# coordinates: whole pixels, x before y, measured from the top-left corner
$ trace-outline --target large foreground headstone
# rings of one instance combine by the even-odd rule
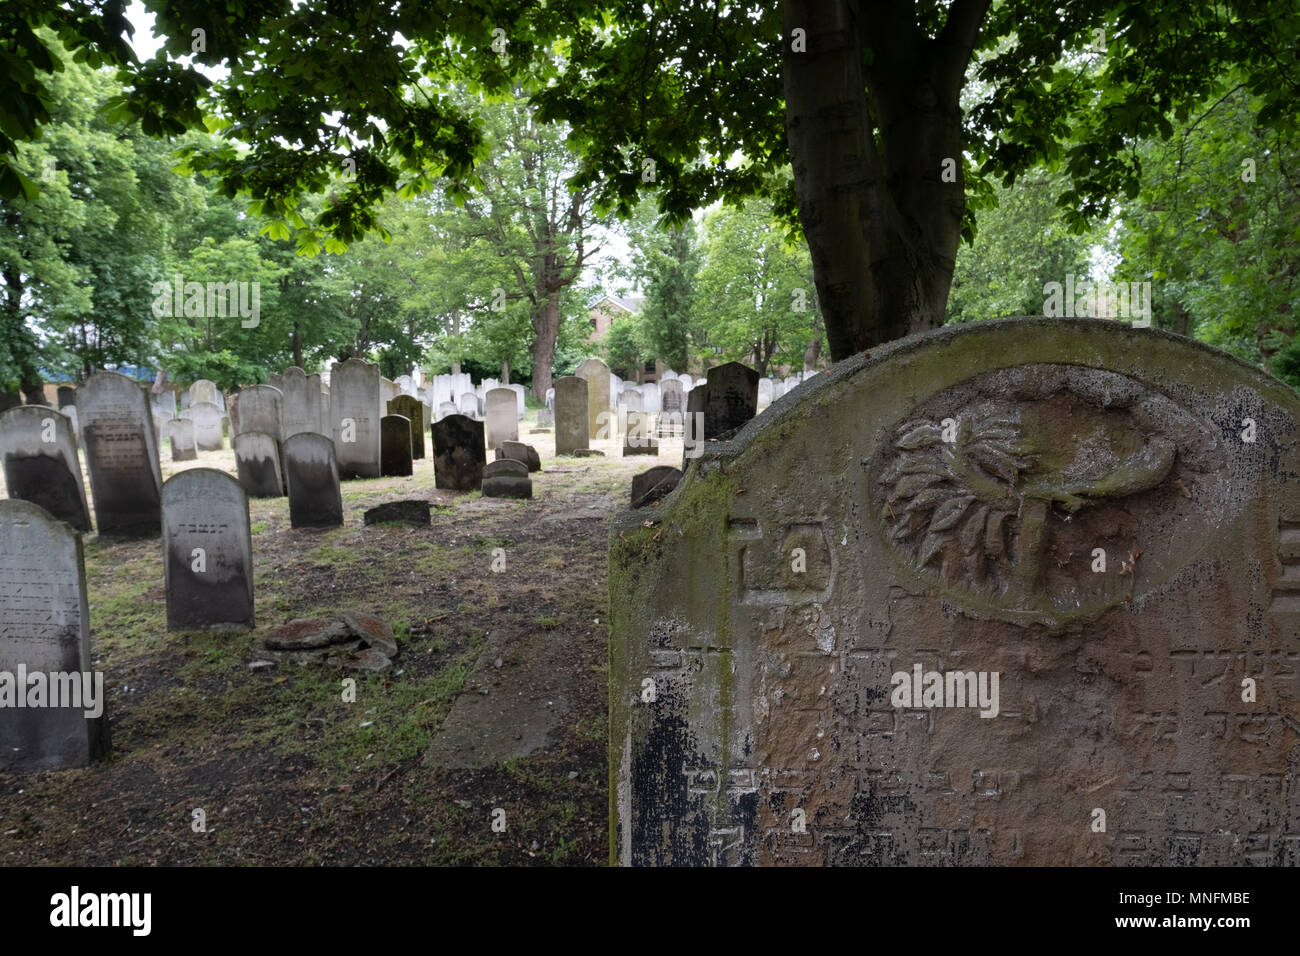
[[[331,426],[340,477],[344,479],[359,478],[375,478],[380,476],[380,423],[381,411],[379,366],[359,359],[350,359],[335,366],[330,379]]]
[[[402,394],[388,403],[388,414],[400,415],[405,417],[409,420],[411,437],[411,457],[418,460],[425,458],[425,445],[424,430],[425,426],[424,405],[418,398],[407,394]]]
[[[518,441],[517,399],[515,392],[508,388],[495,388],[486,393],[486,423],[488,448],[495,449],[504,441]]]
[[[614,429],[610,412],[611,383],[609,369],[603,361],[594,358],[583,361],[574,372],[575,376],[587,381],[588,413],[588,439],[613,438]]]
[[[565,376],[556,380],[554,386],[556,455],[572,455],[576,450],[589,448],[588,384],[586,380],[573,376]]]
[[[1047,319],[973,323],[895,342],[816,375],[728,441],[710,442],[652,522],[625,511],[610,528],[612,856],[625,864],[1300,865],[1296,665],[1300,662],[1300,399],[1288,386],[1229,356],[1182,337],[1108,321]]]
[[[412,450],[411,421],[403,415],[391,414],[381,418],[381,475],[386,477],[395,476],[409,476],[413,475]]]
[[[238,482],[226,473],[206,468],[193,468],[174,475],[163,485],[163,541],[168,630],[229,629],[252,627],[254,620],[252,547],[247,496]],[[244,433],[239,439],[260,433]]]
[[[283,496],[285,492],[280,457],[279,443],[269,433],[258,431],[243,431],[232,442],[235,455],[239,483],[249,496],[262,498]]]
[[[0,702],[0,771],[53,770],[85,766],[108,751],[108,720],[103,713],[102,674],[98,683],[91,672],[89,621],[81,535],[34,503],[21,500],[4,500],[0,502]],[[34,674],[44,675],[46,704],[57,702],[66,706],[17,706],[16,694],[22,694],[24,704],[31,704]],[[75,690],[80,698],[52,700],[53,682],[64,690]]]
[[[158,534],[161,526],[160,507],[161,474],[155,435],[147,399],[136,382],[116,372],[99,372],[90,376],[79,389],[78,406],[98,531],[104,536],[147,537]]]
[[[70,419],[46,406],[22,405],[0,413],[0,457],[3,461],[5,484],[9,497],[27,500],[42,507],[54,517],[67,522],[79,531],[90,531],[91,527],[76,440]]]
[[[332,440],[322,435],[304,432],[290,437],[283,444],[283,455],[289,503],[291,526],[295,528],[335,527],[343,523],[340,483]]]
[[[436,489],[471,491],[480,490],[486,459],[486,451],[484,441],[484,423],[455,413],[441,419],[432,426]]]

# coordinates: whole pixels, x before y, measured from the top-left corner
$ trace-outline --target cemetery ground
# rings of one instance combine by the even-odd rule
[[[38,774],[0,774],[0,860],[6,865],[348,865],[595,865],[607,862],[607,554],[610,513],[626,504],[632,474],[657,464],[681,464],[681,441],[663,441],[660,457],[622,458],[614,442],[592,442],[609,457],[555,459],[553,434],[528,435],[532,409],[519,437],[539,448],[545,469],[534,477],[534,500],[515,501],[435,490],[432,458],[416,461],[414,477],[344,482],[345,526],[326,530],[291,529],[286,498],[251,499],[257,628],[247,632],[167,632],[161,540],[85,539],[93,669],[103,672],[112,749],[110,759],[87,769]],[[401,650],[390,671],[357,674],[323,664],[249,667],[267,658],[260,641],[268,629],[290,620],[354,609],[377,614],[392,625]],[[362,524],[364,509],[411,497],[433,504],[432,527]],[[227,447],[177,465],[162,444],[164,478],[185,467],[211,467],[234,473],[233,452]],[[343,701],[346,677],[356,678],[356,703]],[[493,832],[493,812],[505,810],[505,832]],[[194,831],[194,810],[204,811],[205,832]],[[497,548],[504,549],[505,568],[492,570]]]

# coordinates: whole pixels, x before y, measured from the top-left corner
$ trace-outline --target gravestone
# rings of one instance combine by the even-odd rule
[[[489,391],[486,396],[486,427],[488,448],[495,449],[503,441],[518,441],[518,420],[516,416],[517,403],[515,393],[509,388],[497,388]]]
[[[343,479],[380,477],[380,366],[357,359],[350,359],[334,366],[330,381],[331,427],[339,476]]]
[[[252,627],[254,620],[252,544],[247,497],[240,483],[224,472],[206,468],[194,468],[175,474],[163,486],[163,543],[168,630],[234,629]],[[249,432],[236,437],[238,441],[265,433]]]
[[[656,466],[633,477],[631,485],[630,500],[631,507],[638,508],[651,505],[667,496],[677,485],[683,476],[679,469],[669,466]]]
[[[545,404],[547,408],[553,410],[554,406],[555,388],[551,387],[546,390],[545,397]]]
[[[554,416],[552,408],[547,407],[539,409],[537,415],[537,426],[540,428],[551,428],[554,424]]]
[[[269,433],[257,431],[244,431],[235,437],[232,443],[235,456],[239,483],[249,496],[261,498],[281,497],[285,494],[279,444]]]
[[[57,404],[60,411],[76,404],[76,391],[75,387],[69,386],[58,386],[56,394],[57,396]]]
[[[411,420],[401,415],[390,414],[381,418],[381,475],[385,477],[400,476],[409,476],[413,475],[411,424]]]
[[[683,450],[684,460],[682,469],[684,472],[690,460],[698,456],[705,440],[704,410],[707,399],[707,388],[703,386],[691,390],[687,395],[687,406],[683,426]]]
[[[461,395],[459,401],[459,413],[465,415],[472,417],[478,416],[479,412],[479,403],[478,398],[473,392],[468,392]]]
[[[157,447],[147,399],[137,384],[127,377],[115,372],[99,372],[90,376],[79,390],[78,407],[98,531],[103,536],[150,537],[160,532],[160,468]]]
[[[458,406],[450,402],[441,402],[438,408],[436,419],[437,421],[452,415],[459,414]]]
[[[282,416],[283,402],[283,394],[280,389],[269,385],[259,385],[241,389],[238,395],[238,426],[236,434],[248,432],[265,432],[278,442],[282,440],[283,432]]]
[[[315,528],[340,526],[343,522],[340,485],[333,443],[329,438],[314,433],[304,432],[290,437],[283,444],[282,449],[292,528]]]
[[[239,395],[236,393],[230,397],[227,407],[227,413],[223,418],[223,434],[227,434],[232,437],[240,432],[240,425],[238,409],[238,403]]]
[[[496,459],[511,459],[523,463],[529,472],[541,472],[540,457],[534,447],[524,443],[512,441],[501,442],[496,451]]]
[[[704,415],[704,436],[706,440],[720,437],[742,426],[757,414],[759,376],[756,371],[740,363],[731,362],[708,370],[705,386]]]
[[[592,358],[586,360],[580,364],[573,375],[587,381],[588,415],[588,440],[613,438],[609,412],[610,408],[610,376],[608,367],[602,360]]]
[[[679,379],[674,378],[661,383],[660,392],[661,409],[658,419],[658,433],[659,437],[670,436],[678,436],[682,434],[685,410],[685,392]]]
[[[0,413],[0,452],[8,497],[32,502],[79,531],[91,531],[91,526],[75,434],[70,419],[46,406],[22,405]]]
[[[773,402],[773,384],[771,379],[765,378],[760,378],[758,382],[757,401],[757,407],[765,407]]]
[[[283,373],[270,373],[267,378],[266,385],[276,388],[283,392]]]
[[[46,675],[48,690],[51,675],[91,675],[89,620],[81,534],[28,500],[0,500],[0,673],[11,675],[13,693],[25,694],[33,688],[29,679],[34,674]],[[13,701],[0,709],[0,772],[39,771],[83,767],[108,753],[108,721],[103,712],[102,684],[92,679],[90,686],[77,680],[76,691],[90,690],[90,697],[61,697],[57,703],[81,706],[15,707]],[[66,676],[57,681],[66,686]]]
[[[199,451],[219,451],[223,449],[222,417],[220,408],[213,403],[205,402],[198,402],[191,405],[188,411],[188,416],[194,425],[195,442]],[[232,402],[232,415],[234,412],[234,403]]]
[[[555,380],[555,431],[556,455],[572,455],[576,450],[589,448],[588,381],[574,376],[566,376]]]
[[[435,487],[442,490],[473,491],[480,489],[486,458],[484,439],[484,423],[459,414],[452,414],[436,422],[432,428],[435,472]]]
[[[380,393],[381,407],[386,407],[388,402],[394,399],[401,394],[401,389],[395,382],[385,377],[380,377]]]
[[[214,404],[223,408],[223,399],[220,391],[213,381],[200,379],[192,384],[189,390],[190,402],[191,406],[196,403],[205,402]]]
[[[321,407],[320,378],[318,374],[307,375],[300,367],[292,366],[284,371],[281,377],[282,405],[281,413],[282,439],[304,432],[321,433],[320,411]]]
[[[1187,338],[1110,321],[1053,318],[969,323],[899,340],[836,364],[726,441],[712,442],[647,528],[643,512],[623,511],[610,528],[612,855],[621,864],[908,865],[1300,865],[1300,787],[1294,786],[1300,615],[1300,398],[1280,380]]]
[[[504,386],[515,393],[517,404],[517,421],[524,419],[526,412],[526,391],[522,385],[513,384]]]
[[[661,396],[660,385],[655,382],[647,382],[640,386],[643,403],[643,411],[652,414],[658,414],[661,410]]]
[[[402,415],[410,421],[411,445],[411,457],[416,460],[425,458],[424,422],[424,406],[420,400],[410,395],[402,394],[388,403],[388,414]]]
[[[626,434],[628,426],[627,422],[629,413],[634,412],[639,413],[643,411],[643,396],[638,388],[626,388],[618,395],[618,413],[619,421],[618,428],[620,434]]]
[[[176,462],[197,460],[195,429],[193,421],[186,417],[179,417],[172,420],[169,424],[167,433],[170,441],[172,462]]]
[[[501,458],[487,464],[484,468],[482,482],[482,495],[486,498],[507,498],[530,499],[532,495],[532,486],[528,474],[528,467],[522,462],[507,458]]]

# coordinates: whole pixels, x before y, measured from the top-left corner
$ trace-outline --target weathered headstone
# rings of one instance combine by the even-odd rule
[[[36,771],[83,767],[108,752],[108,721],[102,710],[104,704],[102,676],[91,673],[89,619],[81,535],[32,502],[14,499],[0,501],[0,699],[11,696],[0,709],[0,771]],[[16,706],[18,694],[30,705],[34,674],[43,676],[46,693],[43,706]],[[61,690],[57,702],[52,698],[56,685]]]
[[[589,447],[588,381],[574,376],[566,376],[555,380],[555,429],[556,455],[572,455],[575,451]]]
[[[502,458],[488,463],[484,469],[482,483],[482,495],[486,498],[511,498],[530,499],[532,495],[532,485],[528,475],[528,467],[522,462],[507,458]]]
[[[486,424],[488,448],[495,449],[503,441],[518,441],[518,420],[516,416],[517,402],[515,394],[510,388],[497,388],[489,391],[486,396]]]
[[[390,414],[381,418],[381,475],[385,477],[402,476],[409,476],[413,475],[411,421],[403,415]]]
[[[361,478],[375,478],[380,476],[380,381],[379,366],[359,359],[350,359],[334,366],[330,380],[331,426],[339,475],[342,479]]]
[[[580,364],[573,375],[587,381],[588,415],[588,440],[614,438],[610,413],[610,376],[608,367],[602,360],[592,358],[586,360]]]
[[[1300,865],[1300,787],[1294,786],[1300,613],[1300,399],[1289,387],[1237,359],[1182,337],[1105,320],[1030,319],[966,324],[876,347],[812,378],[728,441],[712,442],[649,528],[642,513],[624,512],[610,529],[612,854],[624,864],[1075,865]]]
[[[630,503],[633,508],[645,507],[661,500],[674,490],[683,476],[679,469],[669,466],[656,466],[633,477],[631,486]]]
[[[517,404],[517,411],[516,409],[517,420],[521,420],[525,417],[526,411],[526,391],[522,385],[514,384],[504,386],[515,393]]]
[[[167,434],[170,442],[171,452],[171,458],[173,462],[197,460],[195,429],[193,421],[187,417],[174,418],[168,425]]]
[[[554,424],[554,416],[552,408],[540,408],[537,413],[537,426],[540,428],[551,428]]]
[[[91,527],[76,438],[70,420],[47,406],[21,405],[0,413],[0,458],[3,462],[5,484],[9,497],[30,501],[80,531],[90,531]]]
[[[191,405],[201,402],[208,402],[223,408],[223,400],[220,392],[215,383],[209,380],[200,379],[192,384],[189,391]]]
[[[271,497],[280,497],[285,494],[279,443],[269,433],[257,431],[244,431],[235,437],[232,443],[235,456],[239,483],[249,496],[262,498]]]
[[[512,459],[523,463],[529,472],[541,472],[540,456],[533,446],[521,442],[505,441],[496,450],[496,459]]]
[[[479,406],[478,397],[472,392],[461,394],[459,402],[459,413],[471,417],[477,417],[479,413]]]
[[[554,409],[555,388],[551,387],[546,390],[545,397],[545,404],[548,409]]]
[[[160,505],[161,476],[157,447],[147,399],[137,384],[127,377],[115,372],[99,372],[90,376],[79,390],[78,406],[98,532],[104,536],[147,537],[158,534],[161,526]]]
[[[643,411],[652,414],[658,414],[661,410],[661,395],[659,383],[653,382],[647,382],[640,386],[643,403]]]
[[[458,406],[450,402],[442,402],[438,408],[436,419],[437,421],[452,415],[459,414]]]
[[[704,416],[704,436],[706,440],[720,437],[741,427],[757,414],[759,376],[756,371],[738,362],[731,362],[708,370],[705,391]]]
[[[288,493],[291,524],[292,528],[311,528],[340,526],[343,522],[340,485],[333,443],[329,438],[313,433],[304,432],[290,437],[283,444],[282,448]]]
[[[321,407],[320,378],[318,374],[309,375],[296,366],[291,366],[284,371],[281,377],[282,403],[282,438],[303,432],[321,433],[320,411]]]
[[[205,402],[195,402],[188,410],[188,416],[194,425],[195,442],[199,451],[219,451],[223,448],[222,419],[220,408],[213,403]],[[232,403],[232,415],[235,405]]]
[[[411,457],[418,460],[425,458],[425,446],[424,431],[425,427],[424,406],[420,400],[410,395],[402,394],[388,403],[388,414],[402,415],[410,421],[411,443]]]
[[[474,491],[480,489],[486,458],[484,439],[484,423],[455,413],[440,420],[432,426],[436,488],[445,490]]]
[[[680,380],[674,378],[661,383],[660,392],[661,409],[658,419],[658,433],[660,437],[682,434],[685,410],[685,393]]]
[[[283,435],[282,413],[283,405],[283,394],[280,389],[269,385],[259,385],[241,389],[238,396],[238,435],[247,432],[264,432],[279,442]]]
[[[193,468],[174,475],[163,485],[163,542],[168,630],[230,629],[252,627],[254,619],[252,546],[247,496],[239,483],[226,473],[208,468]],[[237,441],[263,433],[250,432],[236,437]]]
[[[773,402],[773,384],[771,379],[767,378],[760,378],[758,382],[757,391],[757,407],[765,407]]]
[[[62,385],[57,387],[57,404],[60,411],[76,404],[76,388],[71,386]]]

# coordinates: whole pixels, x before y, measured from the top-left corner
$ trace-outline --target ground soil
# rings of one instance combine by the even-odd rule
[[[607,458],[555,459],[552,433],[530,435],[531,409],[519,437],[537,447],[545,470],[533,476],[534,500],[518,502],[436,491],[431,459],[416,462],[414,477],[344,483],[345,526],[322,531],[292,530],[285,498],[251,500],[257,627],[249,632],[167,632],[161,542],[85,538],[94,669],[104,672],[113,753],[88,769],[26,775],[0,774],[0,863],[7,865],[340,865],[603,865],[607,859],[607,552],[610,514],[627,503],[632,474],[658,464],[681,464],[681,442],[665,442],[659,457],[622,458],[614,442],[594,442]],[[379,614],[393,626],[401,649],[392,671],[377,675],[352,674],[324,664],[288,664],[253,671],[266,630],[285,621],[350,609]],[[432,502],[432,527],[362,524],[364,509],[408,497]],[[163,442],[164,477],[190,466],[235,470],[230,448],[173,466]],[[356,701],[344,702],[344,680],[356,678]]]

